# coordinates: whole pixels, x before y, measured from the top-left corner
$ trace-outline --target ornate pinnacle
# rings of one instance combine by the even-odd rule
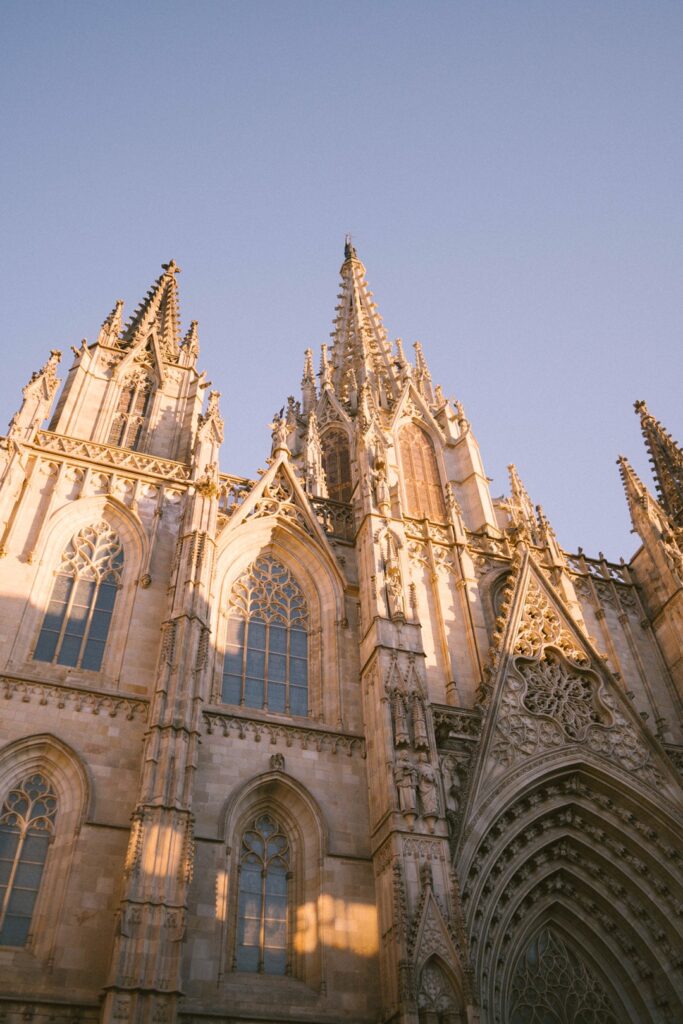
[[[344,254],[345,261],[351,259],[357,259],[357,253],[355,248],[352,243],[351,235],[347,233],[345,237],[345,241]]]
[[[102,344],[111,347],[117,347],[119,343],[119,336],[122,330],[124,301],[118,298],[113,309],[103,322],[98,335],[97,344]]]
[[[196,357],[199,353],[198,320],[193,320],[182,342],[181,347],[183,350]]]
[[[650,414],[644,401],[640,400],[634,403],[634,408],[640,417],[643,436],[649,453],[659,501],[666,513],[677,526],[683,526],[683,451],[665,428]]]

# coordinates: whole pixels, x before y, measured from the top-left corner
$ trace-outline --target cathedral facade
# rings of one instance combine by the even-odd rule
[[[299,400],[291,398],[272,424],[272,452],[254,480],[235,477],[219,467],[224,425],[218,398],[200,371],[197,323],[181,332],[176,264],[170,262],[126,323],[118,301],[93,344],[81,343],[59,394],[58,351],[30,379],[0,449],[0,1017],[7,1024],[212,1024],[547,1024],[672,1024],[683,1019],[682,937],[683,451],[641,402],[636,407],[653,464],[656,498],[621,457],[619,464],[639,549],[628,564],[566,552],[511,465],[508,495],[494,499],[466,412],[434,385],[420,344],[408,360],[400,340],[390,344],[355,249],[347,243],[331,347],[323,344],[319,374],[307,349]]]

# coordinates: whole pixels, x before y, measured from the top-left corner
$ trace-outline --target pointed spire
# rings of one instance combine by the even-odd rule
[[[307,416],[315,406],[318,398],[314,371],[312,350],[308,347],[305,351],[304,369],[301,382],[303,414]]]
[[[638,401],[633,405],[640,418],[642,431],[650,457],[659,500],[665,512],[677,526],[683,526],[683,451],[665,428],[650,414],[644,401]]]
[[[510,484],[510,498],[508,506],[514,526],[520,531],[521,535],[533,545],[539,545],[541,541],[539,529],[539,525],[534,506],[514,464],[510,464],[508,468]]]
[[[135,311],[123,334],[122,342],[124,347],[131,347],[142,339],[146,341],[154,332],[164,358],[170,362],[178,362],[180,343],[180,322],[178,292],[176,275],[181,270],[172,259],[168,264],[162,264],[163,273],[159,276]]]
[[[362,386],[367,379],[376,393],[379,406],[386,407],[399,394],[398,380],[387,335],[367,284],[364,267],[347,235],[345,247],[345,259],[341,269],[341,286],[334,324],[332,352],[332,384],[339,401],[348,402],[351,387],[349,371],[354,370],[358,389]]]
[[[413,346],[415,351],[415,370],[414,379],[419,391],[428,403],[433,404],[434,400],[431,375],[426,361],[421,343],[419,341],[415,341]]]
[[[188,354],[195,360],[199,354],[199,344],[198,321],[193,319],[181,345],[181,349]]]
[[[120,335],[122,330],[124,301],[118,298],[113,309],[104,321],[100,329],[97,339],[97,344],[109,347],[118,347],[120,342]]]
[[[617,461],[629,508],[633,525],[636,531],[640,532],[639,527],[642,523],[642,516],[647,517],[652,523],[654,514],[666,518],[663,510],[639,477],[625,456],[619,456]]]

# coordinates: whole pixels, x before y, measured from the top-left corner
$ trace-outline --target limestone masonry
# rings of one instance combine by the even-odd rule
[[[59,352],[32,376],[0,449],[0,1020],[5,1024],[254,1024],[547,1024],[676,1024],[683,1019],[682,939],[683,451],[640,401],[636,406],[653,466],[657,498],[619,458],[628,505],[641,545],[629,564],[565,552],[511,465],[508,497],[494,500],[465,410],[434,385],[420,344],[409,361],[400,341],[390,344],[353,245],[347,242],[332,344],[323,347],[319,374],[307,349],[300,394],[274,418],[271,456],[255,481],[221,473],[218,457],[224,429],[218,397],[198,370],[198,323],[181,333],[176,265],[171,261],[126,324],[119,301],[92,344],[81,343],[57,401]]]

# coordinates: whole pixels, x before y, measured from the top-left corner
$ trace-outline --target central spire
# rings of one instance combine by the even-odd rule
[[[387,335],[366,280],[365,269],[348,234],[345,241],[344,260],[341,269],[341,286],[332,335],[333,341],[331,355],[333,388],[340,401],[354,403],[354,396],[367,381],[380,407],[388,407],[398,394],[398,380]]]

